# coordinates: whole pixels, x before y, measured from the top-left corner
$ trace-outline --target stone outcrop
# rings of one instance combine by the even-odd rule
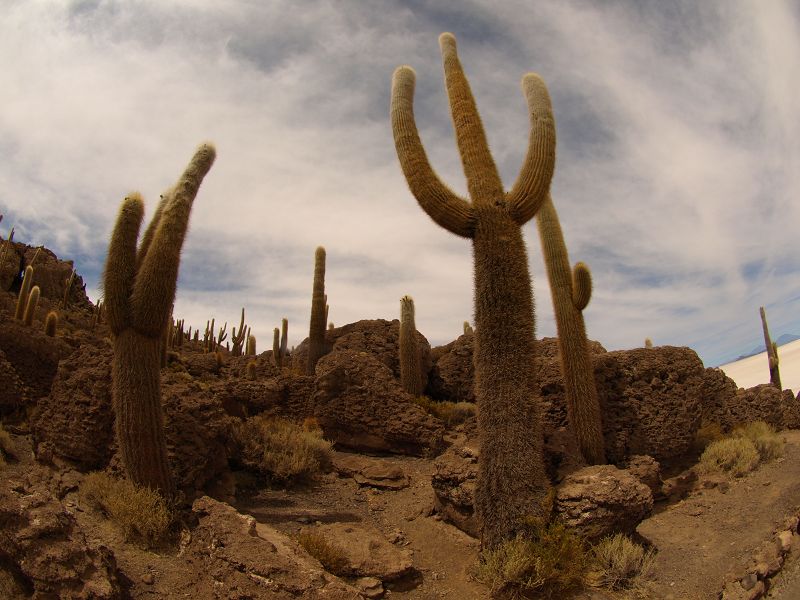
[[[371,354],[349,350],[338,350],[323,357],[317,364],[314,390],[312,401],[314,414],[326,438],[343,448],[371,452],[386,452],[419,456],[438,453],[443,447],[443,425],[413,402],[411,397],[403,391],[398,380],[387,366]]]
[[[12,366],[30,393],[30,400],[34,401],[48,394],[57,372],[59,361],[71,353],[73,349],[61,339],[46,336],[39,327],[25,327],[21,321],[14,320],[13,317],[0,323],[0,349],[4,352],[6,359]]]
[[[609,465],[599,465],[586,467],[568,476],[556,489],[554,508],[555,512],[569,528],[574,529],[580,536],[589,541],[598,541],[608,535],[615,533],[632,534],[640,522],[650,514],[653,504],[653,498],[649,487],[628,472]]]
[[[241,379],[216,383],[211,387],[216,398],[229,414],[242,418],[262,414],[291,420],[298,422],[314,414],[311,398],[314,389],[314,377],[297,375],[286,369],[274,377],[252,381]]]
[[[480,534],[480,527],[474,512],[474,497],[478,471],[477,458],[477,451],[471,448],[463,446],[452,446],[435,460],[435,470],[430,481],[434,491],[434,508],[442,517],[446,521],[472,536],[477,538]]]
[[[426,392],[431,398],[442,401],[463,402],[475,402],[474,387],[474,373],[473,358],[474,334],[468,333],[460,336],[454,341],[445,346],[436,348],[434,354],[435,360],[432,367]]]
[[[24,384],[11,363],[6,359],[4,351],[0,350],[0,416],[8,417],[10,416],[25,417],[28,393]]]

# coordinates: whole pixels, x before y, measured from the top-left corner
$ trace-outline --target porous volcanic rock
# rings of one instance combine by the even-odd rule
[[[75,519],[44,484],[36,484],[36,468],[23,480],[0,478],[0,566],[12,579],[15,587],[24,593],[20,597],[55,598],[117,599],[124,597],[121,581],[113,553],[107,548],[88,541]]]
[[[395,378],[400,378],[399,348],[399,320],[388,321],[383,319],[357,321],[326,332],[326,353],[345,351],[366,352],[388,367]],[[416,335],[420,356],[423,387],[427,384],[427,377],[432,365],[430,345],[425,337],[417,330]],[[294,371],[305,373],[308,357],[308,340],[307,338],[292,352],[292,364]]]
[[[434,464],[435,470],[430,481],[434,491],[434,507],[443,519],[470,535],[477,538],[480,534],[480,525],[474,513],[474,497],[478,471],[477,458],[477,452],[466,447],[451,446],[436,459]]]
[[[607,459],[612,463],[623,462],[629,455],[643,454],[651,456],[661,463],[686,454],[691,448],[701,421],[705,370],[695,351],[685,347],[660,346],[650,349],[645,348],[594,354],[595,375],[601,407]]]
[[[471,332],[460,336],[454,341],[445,346],[434,349],[432,354],[435,358],[430,374],[428,385],[426,392],[431,398],[442,401],[461,402],[475,402],[474,387],[474,373],[473,358],[474,336]]]
[[[279,375],[268,378],[251,381],[244,379],[220,382],[211,386],[215,396],[229,414],[243,418],[260,414],[282,418],[298,422],[314,414],[311,398],[314,388],[314,377],[295,374],[284,368]]]
[[[584,468],[568,476],[556,489],[554,511],[568,527],[575,530],[580,536],[589,541],[597,541],[605,536],[615,533],[632,534],[640,522],[650,514],[653,504],[651,489],[625,470],[618,469],[612,465],[597,465]]]
[[[33,285],[39,285],[42,299],[48,299],[54,302],[62,302],[66,290],[67,282],[73,269],[73,261],[61,261],[51,250],[42,247],[33,265],[34,269]],[[25,244],[14,242],[8,252],[3,265],[0,265],[0,289],[6,291],[11,290],[18,293],[18,286],[21,281],[19,276],[31,262],[39,249]],[[89,308],[91,304],[85,292],[85,285],[81,276],[76,273],[68,298],[69,306]]]
[[[111,459],[114,436],[114,416],[112,406],[111,377],[111,364],[113,353],[109,343],[103,342],[97,346],[85,345],[60,362],[55,380],[49,395],[39,400],[32,424],[34,447],[40,456],[40,446],[47,452],[70,461],[82,470],[103,469]]]
[[[735,397],[727,407],[726,413],[728,429],[740,424],[756,421],[763,421],[778,429],[785,428],[785,421],[797,421],[797,403],[791,391],[787,390],[782,391],[770,384],[762,384],[746,389],[742,388],[738,389]]]
[[[67,356],[72,352],[72,348],[61,339],[46,336],[38,326],[27,327],[13,317],[0,322],[0,347],[30,393],[30,400],[34,401],[48,394],[57,372],[59,360]]]
[[[701,419],[705,423],[717,423],[725,431],[729,431],[733,424],[729,412],[729,407],[736,404],[738,385],[719,368],[706,368],[703,377],[703,398]]]
[[[12,365],[6,358],[4,352],[0,349],[0,415],[5,417],[12,416],[24,417],[28,394],[24,384]]]
[[[387,452],[420,456],[436,453],[442,449],[444,428],[441,423],[413,402],[411,396],[403,391],[398,380],[387,366],[371,354],[349,350],[338,350],[323,357],[317,364],[312,402],[314,413],[327,439],[342,447],[360,451]]]
[[[199,521],[182,553],[192,563],[201,567],[198,571],[198,584],[207,590],[213,588],[230,594],[223,597],[250,598],[268,598],[278,600],[355,600],[364,598],[360,592],[329,573],[298,544],[268,525],[257,523],[253,517],[240,514],[231,506],[204,496],[194,502],[192,509]]]
[[[649,487],[654,497],[655,498],[661,494],[663,483],[659,463],[651,457],[646,455],[634,455],[627,460],[625,466],[625,470],[641,482]]]

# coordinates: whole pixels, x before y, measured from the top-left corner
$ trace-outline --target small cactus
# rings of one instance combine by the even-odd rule
[[[760,314],[768,359],[768,363],[770,374],[770,383],[782,391],[779,367],[779,359],[777,349],[777,345],[773,343],[770,336],[764,307],[760,307]]]
[[[325,354],[325,332],[326,328],[325,309],[325,294],[324,289],[326,252],[323,246],[316,248],[310,323],[308,360],[306,372],[310,375],[314,374],[316,363]]]
[[[420,396],[423,392],[419,347],[416,336],[414,299],[407,295],[401,298],[401,314],[399,336],[400,373],[402,388],[408,393],[415,397]]]
[[[653,343],[651,339],[652,338],[647,337],[646,339],[645,337],[644,347],[647,349],[652,349],[653,347]]]
[[[39,286],[33,286],[30,291],[25,309],[23,321],[25,326],[31,326],[38,306],[40,295],[40,290]]]
[[[34,271],[32,266],[28,265],[25,270],[16,306],[15,315],[15,320],[22,320],[23,321],[33,279]]]
[[[463,332],[465,335],[470,334],[470,335],[474,333],[473,329],[468,321],[464,321],[463,324]]]
[[[46,335],[50,337],[55,337],[57,329],[58,323],[58,314],[54,311],[50,311],[46,317],[44,330]]]
[[[274,328],[273,335],[273,359],[277,368],[280,369],[282,366],[282,357],[280,345],[280,332],[279,328]]]
[[[248,338],[246,350],[246,355],[255,356],[256,354],[256,337],[253,335],[248,335]]]
[[[246,366],[246,375],[247,379],[251,380],[255,380],[257,375],[257,364],[255,360],[250,360]]]

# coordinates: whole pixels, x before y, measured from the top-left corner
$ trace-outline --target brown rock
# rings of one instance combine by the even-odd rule
[[[735,403],[738,387],[734,381],[718,368],[706,368],[703,377],[703,394],[702,413],[701,417],[703,422],[719,424],[725,431],[729,431],[732,426],[729,408]]]
[[[408,479],[404,472],[400,467],[386,464],[376,464],[365,467],[359,472],[354,474],[353,478],[359,485],[373,487],[380,489],[395,490],[403,489],[409,485]]]
[[[48,394],[57,373],[59,361],[73,351],[62,339],[49,337],[44,334],[40,327],[25,327],[21,322],[12,318],[0,323],[0,348],[5,354],[6,359],[12,366],[30,393],[30,399],[34,401]]]
[[[26,408],[28,404],[28,393],[23,382],[12,365],[6,358],[4,352],[0,349],[0,415],[7,417],[9,416],[26,417]]]
[[[784,412],[793,407],[796,403],[790,391],[786,394],[770,384],[761,384],[748,389],[739,389],[735,397],[727,407],[727,416],[728,420],[725,424],[728,430],[739,424],[757,421],[764,421],[777,428],[783,428],[784,418]]]
[[[632,534],[640,522],[650,514],[654,502],[649,488],[626,471],[618,469],[612,465],[588,466],[570,475],[556,488],[555,511],[568,527],[576,530],[585,540],[596,541],[607,535],[614,533]]]
[[[313,400],[314,414],[326,437],[341,447],[364,451],[373,451],[415,455],[431,454],[440,451],[443,445],[443,425],[413,402],[389,369],[370,354],[348,350],[338,350],[323,357],[317,364]]]
[[[474,537],[480,537],[480,527],[474,512],[474,496],[478,470],[477,458],[471,457],[460,448],[451,447],[435,460],[435,469],[431,481],[435,496],[434,501],[436,511],[448,522],[465,532]]]
[[[285,370],[279,374],[263,380],[249,381],[243,379],[219,382],[212,387],[215,396],[228,413],[241,418],[263,414],[298,422],[314,414],[311,399],[314,387],[314,378],[307,376],[294,374]]]
[[[627,471],[642,483],[649,487],[654,497],[660,496],[662,490],[663,483],[661,477],[659,464],[656,460],[649,456],[643,455],[634,455],[629,458],[625,465],[625,470]]]
[[[468,333],[461,336],[449,344],[435,349],[433,366],[431,370],[428,386],[426,392],[431,398],[442,401],[461,402],[475,402],[473,354],[474,334]]]
[[[390,543],[379,530],[369,525],[348,523],[326,523],[306,528],[302,531],[320,534],[331,545],[341,550],[346,562],[343,572],[349,576],[364,577],[374,577],[384,582],[396,580],[409,572],[413,566],[410,550],[399,548]]]

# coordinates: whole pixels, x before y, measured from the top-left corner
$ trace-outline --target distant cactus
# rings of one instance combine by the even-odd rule
[[[471,201],[465,200],[442,183],[430,165],[420,140],[413,113],[414,71],[406,65],[395,70],[392,87],[391,118],[396,149],[408,186],[424,211],[438,224],[450,232],[473,240],[475,296],[475,393],[478,404],[478,425],[482,441],[475,499],[476,514],[482,525],[481,537],[484,548],[493,548],[520,531],[527,516],[545,517],[544,500],[548,496],[549,484],[542,458],[543,438],[540,409],[536,402],[536,378],[534,358],[535,323],[533,297],[521,227],[536,214],[548,192],[555,162],[555,130],[548,90],[537,74],[527,74],[521,82],[529,107],[531,130],[527,157],[517,181],[509,192],[505,193],[489,149],[470,88],[457,55],[455,36],[447,33],[440,36],[446,83],[457,140]]]
[[[255,380],[257,373],[256,368],[257,370],[257,364],[255,360],[250,360],[246,366],[246,375],[247,379],[251,380]]]
[[[15,320],[22,320],[23,321],[32,283],[34,272],[32,266],[28,265],[25,270],[16,306],[15,315]]]
[[[40,290],[39,286],[33,286],[30,291],[27,301],[25,309],[23,321],[25,326],[31,326],[38,306],[40,295]]]
[[[46,335],[53,338],[56,334],[58,323],[58,315],[55,311],[51,311],[46,315],[45,328],[44,330]]]
[[[286,363],[288,348],[288,319],[283,318],[281,324],[281,331],[280,350],[281,364]]]
[[[653,348],[653,344],[652,340],[648,337],[649,338],[645,338],[644,348],[651,349]]]
[[[316,249],[310,323],[307,374],[313,375],[317,361],[325,354],[325,332],[326,328],[325,309],[325,269],[326,253],[324,248],[321,246]]]
[[[274,328],[273,335],[273,359],[277,368],[280,369],[282,366],[282,357],[280,347],[280,331],[278,328]]]
[[[333,322],[329,322],[328,325],[328,331],[333,331],[335,328],[335,326]]]
[[[589,464],[605,464],[605,451],[600,408],[589,347],[582,310],[587,306],[591,297],[591,275],[587,266],[579,261],[571,271],[568,254],[556,209],[549,194],[536,216],[544,260],[548,275],[558,334],[558,341],[561,369],[564,381],[568,421],[576,436],[581,453]]]
[[[246,355],[252,356],[256,356],[256,337],[253,335],[248,335],[248,339],[246,349]]]
[[[215,158],[214,147],[204,144],[198,150],[176,185],[164,194],[137,250],[136,244],[144,212],[143,202],[139,194],[131,194],[122,204],[110,242],[104,274],[104,294],[109,325],[113,335],[114,355],[112,366],[112,386],[117,438],[123,466],[130,480],[138,485],[157,490],[165,496],[173,495],[174,485],[167,459],[160,394],[159,360],[161,336],[168,323],[175,296],[181,249],[186,234],[191,208],[199,187]]]
[[[780,390],[782,390],[779,368],[779,359],[777,349],[777,345],[773,343],[770,336],[764,307],[760,307],[760,314],[761,318],[766,350],[768,358],[768,363],[770,375],[770,383]]]
[[[474,333],[473,329],[468,321],[464,321],[463,326],[463,332],[465,335],[470,334],[470,335]]]
[[[246,342],[245,313],[245,309],[242,307],[240,325],[238,332],[234,326],[232,333],[231,341],[233,345],[232,348],[232,356],[241,356],[243,351],[245,340]]]
[[[405,391],[415,397],[422,395],[423,391],[419,347],[416,336],[414,300],[409,296],[405,296],[400,300],[401,306],[401,314],[399,336],[400,371],[401,385]]]
[[[69,299],[70,292],[75,278],[76,272],[74,268],[73,268],[70,275],[67,279],[65,285],[65,289],[62,304],[62,308],[65,309],[68,307]]]

